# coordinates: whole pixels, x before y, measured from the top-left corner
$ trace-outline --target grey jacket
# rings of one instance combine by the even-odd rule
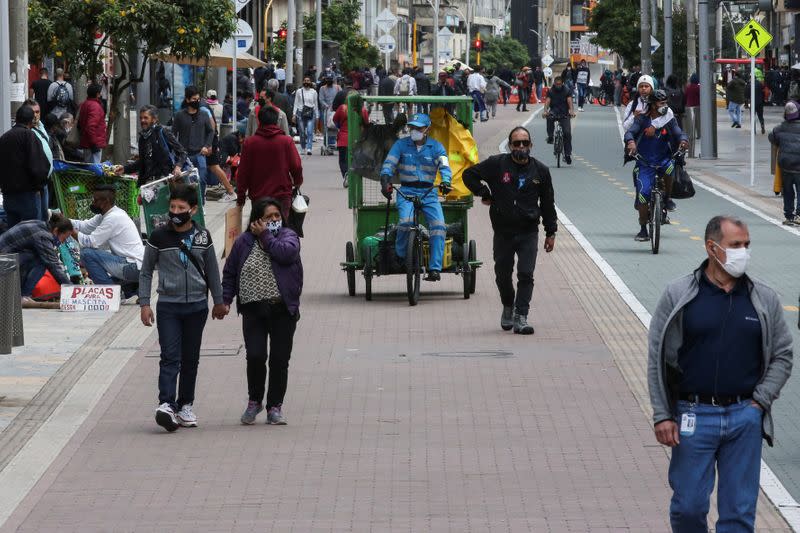
[[[774,145],[778,147],[778,162],[782,171],[800,173],[800,120],[786,121],[775,127],[768,137],[770,142]]]
[[[707,259],[699,269],[688,275],[671,282],[666,288],[659,301],[651,320],[649,332],[648,369],[648,383],[654,423],[675,419],[679,377],[681,373],[678,361],[678,353],[683,341],[682,321],[684,308],[698,294],[700,275],[707,265]],[[750,298],[760,320],[762,332],[763,369],[760,379],[753,392],[753,398],[765,411],[762,424],[762,433],[769,446],[773,445],[774,429],[771,411],[772,404],[791,374],[793,354],[793,340],[784,316],[782,305],[776,292],[759,281],[746,277]]]
[[[189,259],[186,264],[181,260],[180,235],[169,226],[158,228],[149,237],[145,251],[139,282],[139,306],[149,306],[151,301],[151,292],[153,272],[157,265],[159,272],[158,293],[160,302],[185,303],[205,301],[210,290],[214,304],[223,304],[223,297],[219,269],[210,233],[205,229],[195,225],[195,231],[190,252],[205,272],[206,279]]]
[[[175,114],[173,119],[172,132],[177,139],[190,156],[196,155],[203,147],[212,147],[215,130],[209,114],[199,110],[196,114],[191,114],[185,109]]]

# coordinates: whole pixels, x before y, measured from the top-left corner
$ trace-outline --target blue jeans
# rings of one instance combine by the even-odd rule
[[[732,103],[734,102],[729,102],[728,107],[728,112],[731,119],[734,124],[741,124],[742,116],[742,104]]]
[[[583,107],[585,99],[588,93],[588,84],[577,83],[578,99],[578,106]]]
[[[46,267],[39,255],[33,252],[23,251],[18,254],[20,274],[21,296],[25,296],[30,297],[36,285],[45,273]]]
[[[208,302],[204,300],[200,302],[180,303],[158,302],[156,309],[156,321],[161,349],[158,384],[159,390],[159,404],[168,403],[175,409],[179,409],[184,405],[193,403],[195,395],[195,387],[203,332],[208,315]],[[180,384],[176,384],[180,375]]]
[[[541,101],[542,97],[542,95],[543,83],[541,82],[536,84],[536,90],[537,100]]]
[[[692,412],[696,414],[696,430],[692,436],[681,435],[679,445],[673,449],[669,470],[669,483],[674,492],[670,507],[670,519],[673,531],[684,533],[707,531],[707,515],[709,508],[709,499],[715,482],[715,466],[719,479],[717,504],[719,516],[715,531],[722,533],[753,531],[759,487],[763,411],[751,404],[750,399],[727,407],[717,407],[705,404],[693,404],[683,401],[678,402],[678,424],[683,413]]]
[[[424,196],[422,209],[430,234],[430,255],[428,270],[442,271],[442,266],[446,236],[446,226],[443,211],[435,189],[428,190],[420,188],[402,186],[400,191],[408,196]],[[399,259],[405,258],[409,232],[414,220],[414,207],[411,201],[398,194],[396,201],[399,219],[398,230],[396,240],[396,254]]]
[[[102,149],[93,150],[89,148],[85,148],[84,153],[85,163],[94,163],[98,164],[102,162]]]
[[[7,223],[9,228],[25,220],[42,220],[41,207],[41,191],[31,192],[7,193],[3,194],[4,200],[4,208],[6,212]]]
[[[485,120],[486,110],[483,94],[479,91],[476,90],[471,92],[471,96],[473,100],[474,106],[474,111],[480,113],[481,120]]]
[[[130,297],[136,294],[138,290],[139,270],[136,264],[129,262],[123,257],[115,255],[109,251],[95,248],[81,248],[81,259],[91,279],[95,284],[104,285],[121,284],[126,297]]]
[[[784,211],[785,218],[790,219],[796,215],[800,215],[800,187],[800,173],[782,171],[782,188]]]
[[[207,177],[208,171],[207,166],[206,157],[199,154],[190,155],[189,158],[194,166],[197,167],[200,186],[200,198],[198,199],[203,204],[205,204],[205,195],[207,184]]]
[[[302,130],[302,145],[306,151],[312,151],[313,149],[314,132],[316,119],[312,119],[314,118],[305,120],[301,118],[297,121],[300,123]]]

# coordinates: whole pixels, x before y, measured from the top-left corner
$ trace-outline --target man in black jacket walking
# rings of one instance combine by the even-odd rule
[[[463,175],[464,183],[474,195],[481,197],[484,204],[490,206],[490,217],[494,233],[493,242],[496,280],[503,307],[501,318],[502,330],[512,330],[518,334],[534,334],[534,329],[527,321],[534,283],[533,274],[537,256],[539,223],[541,218],[546,234],[544,249],[549,253],[554,249],[557,220],[552,182],[548,168],[530,155],[532,143],[528,129],[517,127],[510,132],[508,142],[511,153],[495,155],[465,171]],[[517,287],[515,292],[512,279],[515,254],[517,258]]]
[[[41,212],[41,196],[50,171],[50,163],[45,154],[42,144],[32,129],[34,118],[34,110],[28,106],[22,106],[16,113],[15,125],[0,137],[0,161],[3,161],[3,171],[0,175],[0,189],[3,195],[3,202],[9,228],[24,220],[40,220],[44,217]]]

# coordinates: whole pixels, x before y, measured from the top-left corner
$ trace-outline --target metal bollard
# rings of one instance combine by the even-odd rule
[[[11,354],[12,347],[24,345],[24,340],[21,303],[21,292],[18,259],[17,254],[1,254],[0,259],[0,354]]]

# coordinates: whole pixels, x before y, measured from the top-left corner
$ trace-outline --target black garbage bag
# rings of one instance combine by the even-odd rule
[[[672,199],[685,199],[692,198],[695,194],[695,190],[690,176],[683,165],[676,165],[675,170],[671,195]]]
[[[376,181],[380,181],[380,171],[387,154],[398,137],[399,133],[405,125],[407,118],[400,113],[392,124],[372,124],[363,130],[363,136],[354,147],[350,170],[364,178]]]

